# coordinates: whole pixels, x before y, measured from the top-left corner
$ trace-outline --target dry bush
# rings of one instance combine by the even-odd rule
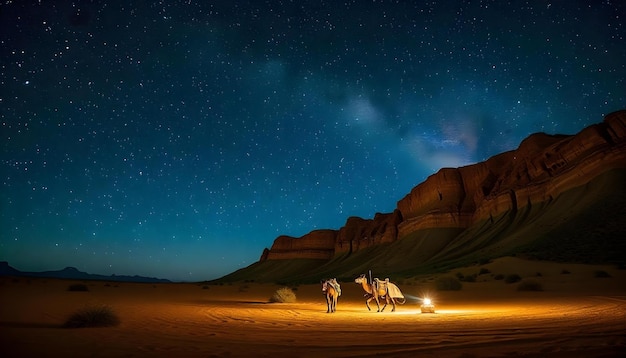
[[[476,282],[477,274],[471,274],[473,275],[469,275],[462,278],[461,281],[466,282]]]
[[[515,283],[520,281],[521,279],[521,277],[517,274],[510,274],[505,277],[505,282],[509,284],[510,283]]]
[[[517,287],[517,291],[543,291],[543,287],[542,286],[539,282],[532,280],[523,280]]]
[[[285,287],[277,289],[270,299],[270,302],[279,303],[291,303],[296,302],[296,296],[294,292],[291,288]]]
[[[437,290],[442,291],[458,291],[462,289],[462,284],[457,278],[448,276],[446,277],[442,277],[437,279],[435,282]]]
[[[119,325],[120,321],[118,317],[110,307],[102,305],[103,306],[92,306],[84,308],[70,315],[63,326],[67,328],[103,327],[115,326]]]
[[[84,284],[70,284],[72,285],[68,286],[67,291],[82,292],[84,292],[89,291],[88,287]]]
[[[609,278],[612,276],[607,272],[602,270],[598,270],[594,272],[594,277],[597,278]]]

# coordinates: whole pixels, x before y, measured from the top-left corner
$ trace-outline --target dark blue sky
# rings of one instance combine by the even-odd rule
[[[517,147],[522,139],[535,132],[574,134],[610,112],[626,107],[626,6],[620,1],[188,1],[145,2],[53,1],[4,1],[0,6],[0,108],[1,128],[0,259],[24,271],[55,270],[69,265],[94,274],[133,274],[194,281],[216,278],[253,263],[278,235],[301,236],[317,228],[339,229],[349,216],[373,217],[376,212],[390,212],[405,194],[440,168],[468,165]]]

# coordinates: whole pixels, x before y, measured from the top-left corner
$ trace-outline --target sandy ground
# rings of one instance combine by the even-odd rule
[[[464,283],[462,291],[433,291],[432,278],[399,284],[408,301],[391,313],[389,305],[384,312],[367,311],[360,286],[352,282],[343,282],[337,312],[326,314],[326,305],[318,285],[300,285],[295,289],[297,303],[268,303],[268,299],[279,286],[246,282],[232,285],[107,283],[101,281],[86,281],[89,292],[67,292],[67,287],[75,282],[51,279],[0,278],[0,354],[2,357],[241,357],[292,356],[366,357],[367,356],[412,357],[623,357],[626,353],[626,271],[602,267],[612,278],[595,278],[593,274],[598,268],[583,265],[538,264],[524,272],[518,262],[493,262],[492,272],[503,272],[516,263],[521,275],[534,275],[533,279],[543,284],[544,292],[518,292],[515,285],[481,274],[477,283]],[[120,318],[120,326],[106,328],[62,328],[67,317],[78,309],[100,304],[109,305]],[[436,314],[420,314],[419,301],[415,298],[429,295],[435,300]]]

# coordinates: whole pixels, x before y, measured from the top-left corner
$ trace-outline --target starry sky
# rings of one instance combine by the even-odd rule
[[[605,114],[626,107],[626,4],[622,1],[390,1],[376,0],[256,1],[19,1],[0,2],[0,181],[0,259],[23,271],[57,270],[69,265],[90,273],[151,276],[186,282],[214,279],[254,263],[278,235],[301,236],[315,229],[339,229],[350,215],[371,219],[376,212],[392,212],[398,200],[440,168],[469,165],[514,148],[532,132],[572,134],[591,124],[600,122]]]

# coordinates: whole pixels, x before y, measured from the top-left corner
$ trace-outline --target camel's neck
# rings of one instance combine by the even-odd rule
[[[372,294],[373,292],[371,285],[364,280],[364,281],[361,282],[363,288],[368,294]]]

